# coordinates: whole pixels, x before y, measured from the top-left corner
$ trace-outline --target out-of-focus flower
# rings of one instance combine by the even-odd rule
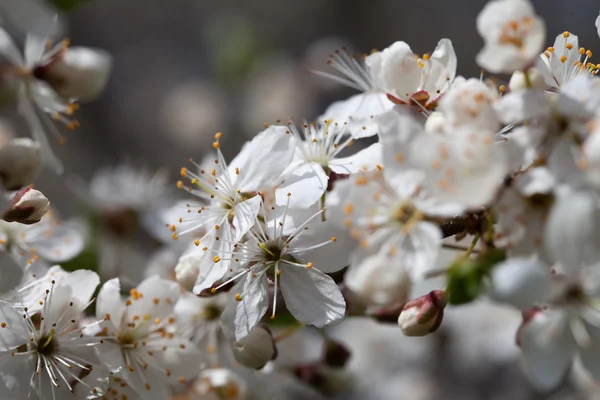
[[[441,290],[435,290],[426,295],[417,298],[410,301],[404,306],[398,319],[398,323],[403,333],[407,336],[424,336],[437,330],[441,324],[444,312],[447,302],[447,296],[445,292]]]
[[[42,165],[42,158],[39,143],[33,141],[27,138],[18,138],[10,141],[0,147],[0,175],[2,179],[2,183],[7,190],[16,190],[33,183],[41,171]]]
[[[246,399],[247,391],[247,386],[243,379],[234,372],[228,369],[219,368],[203,370],[197,379],[194,384],[194,390],[197,395],[199,400],[242,400]]]
[[[252,135],[267,123],[274,123],[279,120],[285,120],[291,117],[311,115],[312,94],[309,86],[305,84],[300,77],[301,73],[291,60],[274,58],[265,61],[266,68],[249,77],[241,98],[241,120],[247,134]]]
[[[266,363],[274,359],[277,355],[277,351],[273,337],[269,329],[260,325],[253,328],[247,336],[233,343],[232,351],[235,358],[239,363],[249,368],[260,369],[264,367]]]
[[[200,365],[197,361],[201,355],[197,349],[185,338],[170,332],[169,328],[174,325],[173,309],[180,295],[179,287],[175,282],[163,280],[157,277],[151,277],[140,283],[137,289],[132,289],[129,297],[124,302],[121,298],[119,280],[113,279],[104,284],[99,293],[96,310],[96,317],[103,320],[104,334],[108,336],[104,341],[102,350],[97,352],[99,359],[111,374],[122,379],[142,397],[149,395],[162,398],[167,395],[168,385],[185,382],[199,373]]]
[[[26,264],[30,264],[40,258],[45,261],[52,263],[63,262],[71,259],[78,255],[84,247],[86,235],[80,223],[75,220],[61,222],[51,213],[47,213],[40,222],[30,225],[25,225],[15,222],[0,221],[0,250],[12,254],[15,259]]]
[[[40,144],[44,161],[58,172],[62,172],[62,165],[54,154],[45,133],[49,132],[60,141],[64,139],[52,120],[63,122],[68,129],[74,129],[78,126],[78,122],[69,118],[78,107],[74,102],[78,97],[63,97],[60,92],[61,88],[66,90],[68,95],[74,94],[73,90],[79,94],[88,95],[97,90],[106,82],[107,68],[109,69],[108,54],[101,55],[97,51],[93,57],[86,57],[86,61],[93,58],[85,69],[81,59],[81,50],[76,50],[75,57],[69,56],[68,42],[64,41],[49,50],[45,47],[48,37],[29,34],[26,39],[23,54],[17,47],[7,32],[0,28],[0,52],[14,65],[7,77],[14,79],[18,100],[19,112],[23,115],[29,126],[32,135]],[[87,76],[86,80],[91,78],[84,70],[90,72],[93,77],[90,82],[81,82],[82,73]],[[64,66],[70,64],[70,72],[68,76],[64,75]],[[53,76],[50,72],[54,64],[60,66]],[[94,51],[86,49],[88,55]],[[79,58],[78,63],[74,62],[74,58]],[[78,73],[72,76],[73,70]],[[67,61],[63,61],[64,57],[68,57]],[[68,82],[73,77],[74,81]],[[62,64],[62,74],[60,74]]]
[[[532,65],[540,53],[545,42],[545,25],[543,19],[536,15],[532,5],[529,0],[491,0],[483,9],[477,17],[477,28],[484,41],[484,47],[477,56],[477,63],[482,67],[494,73],[511,73],[517,70],[522,70]]]
[[[211,143],[214,132],[221,130],[227,124],[227,112],[228,108],[227,99],[223,93],[223,89],[209,82],[198,80],[194,80],[181,83],[166,93],[161,110],[161,119],[169,136],[183,146],[195,148]]]
[[[592,52],[582,47],[579,47],[578,36],[566,31],[556,37],[553,47],[550,47],[540,55],[540,60],[536,63],[537,67],[542,74],[548,88],[552,90],[558,90],[561,86],[581,73],[596,74],[596,65],[589,63]]]
[[[49,211],[50,205],[49,201],[41,192],[31,188],[26,188],[19,191],[13,195],[9,203],[9,206],[2,216],[2,220],[9,222],[17,222],[28,225],[39,222],[44,215]]]

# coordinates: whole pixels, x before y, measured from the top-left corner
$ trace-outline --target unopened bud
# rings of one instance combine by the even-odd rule
[[[192,253],[182,256],[179,260],[174,270],[177,282],[186,290],[192,290],[198,277],[200,270],[200,265],[204,257],[202,253]]]
[[[325,355],[324,360],[326,364],[332,367],[336,367],[340,368],[345,366],[351,356],[351,353],[347,347],[341,343],[334,340],[328,339],[325,344]]]
[[[394,261],[387,257],[378,254],[366,258],[355,268],[350,268],[347,272],[344,278],[345,285],[363,302],[369,307],[384,307],[406,303],[409,299],[412,286],[412,281],[407,271],[403,268],[394,268]]]
[[[78,99],[84,101],[89,101],[100,95],[106,86],[112,67],[112,58],[110,54],[102,50],[79,47],[74,47],[69,49],[47,65],[37,68],[34,72],[37,77],[49,83],[55,91],[63,97],[69,99]]]
[[[43,216],[48,212],[50,205],[49,201],[40,191],[30,188],[24,188],[13,195],[8,208],[2,216],[2,219],[8,222],[18,222],[24,224],[32,224],[40,221]]]
[[[543,77],[539,71],[535,68],[529,68],[526,73],[522,71],[517,71],[513,73],[509,82],[509,87],[512,92],[516,91],[528,89],[546,89],[546,84]]]
[[[27,138],[18,138],[12,140],[0,148],[0,175],[3,184],[6,190],[17,190],[34,182],[41,170],[42,166],[42,158],[39,143]]]
[[[239,363],[249,368],[260,369],[264,367],[266,363],[274,359],[277,355],[277,351],[273,337],[269,329],[262,326],[257,326],[247,336],[240,340],[235,342],[232,349],[234,357]]]
[[[436,112],[431,113],[427,119],[425,125],[425,130],[429,132],[438,133],[443,133],[447,120],[443,113],[438,111],[434,111]]]
[[[403,332],[406,336],[424,336],[437,330],[442,323],[444,309],[447,303],[447,294],[442,290],[434,290],[428,294],[412,300],[405,305],[398,319],[398,323]]]
[[[195,382],[194,387],[196,394],[203,398],[211,399],[228,400],[242,400],[246,398],[247,388],[246,384],[243,379],[231,370],[223,368],[213,368],[202,371]]]

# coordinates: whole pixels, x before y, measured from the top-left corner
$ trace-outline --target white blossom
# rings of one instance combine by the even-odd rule
[[[527,0],[491,0],[484,8],[477,17],[477,28],[484,41],[484,47],[477,56],[477,63],[482,67],[494,73],[511,73],[515,71],[524,69],[532,64],[541,51],[545,40],[545,25],[543,20],[535,14],[532,4]]]

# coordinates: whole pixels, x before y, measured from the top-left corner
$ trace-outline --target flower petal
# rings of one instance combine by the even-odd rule
[[[494,300],[510,304],[522,310],[532,307],[537,302],[543,301],[548,297],[551,286],[550,272],[547,266],[540,262],[533,259],[521,258],[511,258],[511,259],[496,265],[492,271],[492,285],[490,295]]]
[[[240,340],[249,334],[252,329],[257,325],[267,310],[269,301],[268,288],[268,281],[264,272],[255,276],[251,273],[247,273],[232,289],[226,306],[221,316],[224,332],[228,337],[236,340]],[[237,300],[236,297],[241,298],[241,302]]]
[[[251,229],[255,222],[261,205],[261,196],[257,195],[234,206],[234,217],[232,222],[235,232],[233,239],[234,243],[240,241],[245,234]]]
[[[368,171],[373,170],[382,162],[383,155],[382,154],[383,151],[381,143],[374,143],[355,154],[347,157],[333,159],[329,164],[332,171],[338,174],[352,174],[362,170]]]
[[[298,321],[318,327],[322,327],[332,322],[340,320],[344,317],[345,309],[346,305],[343,297],[337,285],[332,278],[320,271],[314,268],[294,267],[288,268],[281,268],[280,279],[281,291],[285,300],[287,308]]]
[[[275,193],[277,205],[284,206],[289,203],[289,208],[294,209],[306,209],[318,202],[326,191],[328,184],[328,178],[320,164],[312,163],[305,163],[296,168],[284,181],[277,189]]]

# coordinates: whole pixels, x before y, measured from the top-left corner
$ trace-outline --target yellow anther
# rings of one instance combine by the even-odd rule
[[[287,196],[290,197],[291,195],[290,191],[289,193],[288,191]]]
[[[200,242],[197,238],[195,241],[194,239],[194,242],[195,246],[199,246]]]
[[[583,55],[583,54],[587,53],[586,52],[585,48],[581,47],[579,50],[579,54]]]
[[[586,53],[585,53],[588,58],[591,58],[592,57],[592,53],[591,50],[587,50]]]
[[[215,227],[215,230],[219,230],[220,226],[219,225],[215,225],[214,229]]]
[[[554,48],[553,47],[549,47],[548,46],[547,51],[552,53],[553,51],[554,53]]]
[[[564,63],[567,59],[567,58],[564,54],[560,59],[561,63]]]
[[[239,302],[241,302],[243,298],[242,297],[240,293],[236,293],[238,294],[235,294],[235,299]]]
[[[239,175],[240,171],[238,167],[235,167],[235,171],[236,175]]]
[[[218,140],[222,137],[222,133],[221,132],[217,132],[214,137],[215,137],[216,140]]]
[[[573,46],[572,43],[566,43],[565,47],[570,50],[574,47]]]
[[[220,257],[218,256],[214,256],[213,260],[215,264],[216,263],[217,263],[221,261]]]
[[[173,240],[178,240],[179,237],[178,236],[176,233],[173,233],[171,237],[172,237]]]
[[[430,59],[430,55],[428,54],[423,54],[423,55],[422,59],[426,61]]]
[[[211,292],[212,294],[216,293],[217,289],[216,291],[216,288],[212,287],[214,288],[211,288]]]
[[[182,181],[178,181],[176,185],[178,189],[182,189],[183,187],[183,183]]]
[[[376,167],[378,170],[383,170],[383,167],[379,164],[377,164]]]
[[[170,231],[175,232],[176,230],[176,226],[174,225],[170,225],[170,228],[169,226]]]
[[[346,215],[350,215],[353,211],[353,205],[351,204],[346,204],[344,208],[344,212]]]
[[[563,36],[564,38],[568,38],[570,35],[571,34],[567,31],[565,31],[564,33],[563,31]]]
[[[506,86],[504,85],[500,85],[498,89],[500,93],[504,93],[506,90]]]
[[[313,267],[313,263],[312,262],[308,262],[306,265],[306,269],[307,268],[309,269]]]
[[[186,176],[187,178],[187,172],[188,172],[187,168],[183,167],[180,170],[180,175],[185,178]]]
[[[220,146],[219,142],[213,142],[213,148],[215,149],[219,149],[220,147]]]
[[[332,237],[331,240],[332,242],[336,242],[337,240],[337,238],[336,237]]]

